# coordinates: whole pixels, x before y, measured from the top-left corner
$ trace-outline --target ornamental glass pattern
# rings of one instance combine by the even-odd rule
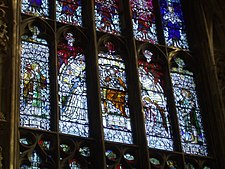
[[[57,0],[56,3],[56,19],[58,22],[70,24],[75,25],[82,26],[82,4],[81,0]]]
[[[155,20],[156,19],[155,16],[154,11],[153,4],[152,0],[131,0],[130,3],[132,14],[132,19],[134,36],[137,40],[144,41],[152,43],[156,43],[158,42],[157,37],[156,25]]]
[[[196,90],[196,86],[194,80],[193,73],[189,70],[188,70],[186,65],[183,59],[177,57],[174,60],[174,65],[171,70],[171,78],[173,86],[174,92],[175,102],[178,115],[178,119],[180,131],[182,146],[184,152],[189,154],[193,154],[207,156],[207,146],[203,128],[202,118],[200,112]]]
[[[40,16],[46,18],[50,17],[49,16],[49,1],[47,0],[22,0],[21,9],[21,11],[22,13],[36,16]]]
[[[120,26],[119,11],[119,0],[95,0],[95,13],[96,29],[99,31],[101,31],[113,34],[120,34],[121,30]]]
[[[85,57],[83,53],[83,49],[75,44],[77,40],[71,32],[66,32],[62,40],[58,44],[58,74],[59,96],[60,117],[59,124],[59,130],[64,133],[71,134],[79,136],[88,137],[88,120],[87,99],[86,76],[86,72]]]
[[[103,118],[103,123],[105,138],[106,140],[111,141],[132,144],[132,133],[131,128],[130,115],[128,105],[127,83],[126,80],[125,66],[123,58],[118,54],[116,48],[112,42],[106,42],[105,45],[108,51],[101,51],[98,55],[100,85],[101,95],[102,114]]]
[[[184,21],[181,5],[180,1],[178,0],[160,0],[160,7],[162,18],[163,28],[165,39],[166,45],[169,46],[186,49],[188,49],[188,45],[187,38]]]
[[[166,150],[173,150],[173,143],[171,131],[171,127],[169,114],[167,108],[167,98],[165,95],[165,77],[162,63],[161,65],[157,57],[157,53],[153,52],[149,50],[143,50],[143,58],[139,58],[138,63],[139,78],[141,86],[141,98],[144,112],[145,116],[145,123],[147,139],[149,147],[154,148]]]
[[[50,130],[50,87],[49,82],[50,84],[49,75],[49,49],[48,44],[46,40],[38,37],[40,32],[37,26],[32,26],[34,27],[29,28],[33,35],[32,36],[24,35],[22,36],[21,47],[21,66],[20,71],[21,69],[20,96],[20,125],[22,126],[41,129]]]

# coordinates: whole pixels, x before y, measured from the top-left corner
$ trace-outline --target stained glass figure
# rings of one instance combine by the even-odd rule
[[[49,1],[47,0],[22,0],[21,9],[21,11],[22,13],[31,15],[40,16],[46,18],[48,18],[49,14]]]
[[[56,3],[56,20],[59,22],[75,25],[82,26],[82,11],[81,0],[57,0]]]
[[[49,73],[49,49],[47,41],[38,37],[40,32],[37,26],[35,26],[29,29],[33,34],[33,36],[28,36],[26,35],[22,36],[21,49],[21,65],[20,70],[21,70],[20,93],[20,125],[22,126],[42,129],[49,130],[50,126],[50,96]]]
[[[167,46],[170,46],[179,48],[188,49],[188,45],[185,27],[182,10],[180,1],[178,0],[160,0],[161,14],[162,14],[163,26],[165,39]]]
[[[207,156],[207,148],[206,141],[203,128],[202,119],[199,106],[196,92],[196,88],[194,80],[193,73],[187,69],[186,65],[183,59],[177,57],[175,60],[174,65],[171,70],[171,78],[173,86],[174,92],[175,102],[178,115],[179,126],[180,130],[181,139],[183,150],[186,153]]]
[[[128,105],[128,99],[126,79],[125,69],[125,65],[122,57],[117,54],[115,46],[112,42],[108,42],[104,44],[108,51],[104,52],[100,52],[98,56],[99,56],[99,61],[98,59],[99,66],[101,94],[101,103],[102,107],[103,125],[104,129],[105,139],[109,141],[119,142],[131,144],[133,142],[132,139],[131,126],[130,121],[130,117]]]
[[[60,131],[64,133],[71,134],[79,136],[88,137],[88,121],[87,102],[86,73],[85,56],[84,56],[82,48],[74,44],[76,40],[72,32],[67,32],[64,36],[64,40],[60,41],[58,45],[58,69],[59,99],[60,114],[59,127]]]
[[[165,95],[165,83],[163,69],[162,65],[157,61],[157,54],[148,50],[143,50],[144,59],[140,58],[138,61],[138,66],[139,76],[141,87],[141,96],[144,114],[145,114],[145,122],[147,139],[149,147],[154,148],[166,150],[173,150],[173,144],[171,130],[171,126],[167,109],[167,99]]]
[[[99,31],[101,31],[114,34],[120,34],[121,28],[120,29],[119,11],[119,0],[95,0],[95,11],[96,29]]]
[[[156,25],[155,22],[155,16],[153,8],[152,0],[130,0],[130,2],[132,14],[133,29],[134,35],[137,40],[150,42],[151,43],[157,43]]]

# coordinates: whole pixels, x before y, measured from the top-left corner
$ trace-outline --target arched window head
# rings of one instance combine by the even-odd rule
[[[144,41],[152,43],[156,43],[158,42],[157,38],[156,29],[155,16],[154,11],[153,4],[152,0],[130,0],[130,4],[132,13],[132,17],[133,29],[134,35],[137,40]]]
[[[140,53],[138,61],[138,67],[139,77],[141,88],[141,99],[143,108],[143,112],[145,116],[145,123],[148,145],[150,148],[154,148],[166,150],[173,150],[173,143],[171,130],[170,117],[167,108],[167,100],[165,88],[165,61],[163,61],[163,57],[164,57],[162,53],[156,50],[143,48]]]
[[[59,97],[59,105],[60,109],[59,124],[59,130],[64,133],[71,134],[79,136],[88,137],[89,133],[88,120],[87,96],[86,77],[86,68],[84,51],[81,47],[78,42],[81,39],[78,39],[73,31],[68,30],[63,32],[58,43],[57,49],[58,63],[58,75]]]
[[[171,72],[170,72],[174,93],[175,102],[177,113],[180,132],[181,140],[182,147],[184,152],[189,154],[193,154],[206,156],[208,154],[206,140],[203,127],[202,119],[200,111],[194,78],[194,74],[191,69],[190,64],[186,58],[180,54],[173,57],[171,61]]]
[[[21,72],[20,91],[20,126],[35,128],[49,130],[50,128],[50,91],[49,68],[49,55],[50,55],[48,43],[46,40],[40,37],[42,33],[38,26],[28,25],[27,33],[23,34],[21,38],[22,39],[21,44],[21,64],[20,68]]]
[[[101,95],[102,114],[103,120],[104,133],[106,141],[111,141],[131,144],[133,142],[132,137],[131,129],[130,114],[128,106],[128,99],[127,84],[125,68],[125,64],[123,58],[119,53],[118,46],[112,41],[108,40],[103,42],[102,50],[99,52],[98,56],[100,85]]]
[[[57,0],[56,3],[56,20],[59,22],[69,24],[75,25],[82,26],[82,0]]]
[[[186,49],[188,49],[188,45],[185,27],[184,21],[181,4],[180,0],[160,0],[160,6],[162,18],[164,35],[165,39],[166,45],[169,46]]]
[[[99,31],[101,31],[114,34],[120,34],[121,30],[120,26],[119,11],[119,0],[95,0],[95,13],[96,29]]]
[[[21,9],[21,11],[22,13],[36,16],[40,16],[46,18],[50,17],[49,16],[49,0],[22,0]]]

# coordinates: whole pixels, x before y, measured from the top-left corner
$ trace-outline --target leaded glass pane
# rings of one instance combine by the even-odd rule
[[[167,46],[171,46],[180,48],[187,49],[188,47],[187,37],[185,27],[182,10],[180,1],[178,0],[160,0],[161,14],[162,14],[163,28],[165,39]]]
[[[96,29],[99,31],[101,31],[114,34],[120,34],[121,28],[120,29],[119,11],[119,0],[95,0],[95,11]]]
[[[155,22],[155,16],[153,8],[152,0],[130,0],[131,9],[132,13],[132,17],[133,29],[134,35],[137,40],[150,42],[151,43],[157,43],[156,25]]]
[[[173,150],[173,144],[171,130],[171,126],[169,118],[169,114],[167,108],[167,99],[165,95],[165,85],[164,74],[162,70],[163,68],[161,64],[157,60],[155,54],[148,50],[144,50],[143,54],[145,58],[144,59],[140,58],[138,64],[139,77],[141,85],[141,96],[143,108],[145,116],[145,123],[147,139],[149,147],[154,148],[166,150]]]
[[[20,168],[21,169],[40,169],[44,167],[41,167],[42,160],[39,155],[38,155],[36,151],[35,151],[28,157],[29,159],[30,164],[28,165],[23,164]],[[47,169],[45,166],[44,169]]]
[[[22,0],[21,9],[21,11],[22,13],[31,15],[40,16],[46,18],[49,16],[49,1],[47,0]]]
[[[74,44],[76,40],[72,33],[69,32],[64,35],[64,40],[58,44],[58,73],[59,95],[59,101],[60,113],[59,128],[61,132],[75,135],[79,136],[88,137],[88,121],[87,100],[87,96],[86,91],[87,93],[86,82],[86,72],[85,57],[82,50],[79,46],[75,46]]]
[[[82,26],[82,11],[81,0],[57,0],[56,3],[56,20],[59,22],[75,25]]]
[[[172,67],[171,72],[171,78],[173,86],[174,92],[175,102],[177,111],[181,138],[183,150],[186,153],[206,156],[208,154],[207,152],[207,148],[206,141],[203,128],[202,119],[198,102],[195,83],[194,80],[193,73],[190,71],[186,69],[184,60],[183,60],[179,58],[175,58],[175,62],[177,66]]]
[[[21,67],[20,96],[20,125],[23,126],[42,129],[49,130],[50,126],[50,96],[49,73],[49,48],[46,41],[38,37],[39,33],[40,33],[37,26],[33,27],[29,30],[33,33],[33,36],[25,36],[27,35],[22,36],[21,49]]]
[[[132,135],[131,130],[130,117],[128,105],[128,99],[126,79],[125,66],[123,59],[118,55],[112,42],[108,42],[104,45],[109,49],[105,52],[101,52],[98,54],[99,58],[98,62],[99,64],[99,72],[101,92],[101,103],[102,107],[103,125],[104,129],[105,139],[109,141],[127,143],[132,144]]]

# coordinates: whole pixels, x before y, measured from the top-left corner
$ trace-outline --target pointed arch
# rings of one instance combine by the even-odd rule
[[[58,77],[59,97],[59,131],[63,133],[75,135],[85,137],[89,137],[89,128],[88,111],[87,96],[86,73],[86,57],[84,49],[81,44],[86,44],[85,40],[85,36],[82,35],[81,31],[75,28],[67,26],[59,30],[59,34],[57,46]]]
[[[111,36],[103,36],[99,41],[99,50],[98,55],[99,73],[100,87],[101,97],[102,113],[104,133],[105,140],[109,141],[125,143],[129,144],[133,143],[130,115],[128,97],[128,91],[126,69],[125,60],[120,49],[125,47],[120,42],[120,40]]]
[[[51,55],[49,41],[51,39],[48,39],[52,32],[49,26],[44,22],[40,19],[31,19],[26,20],[22,25],[21,42],[21,54],[20,75],[21,79],[20,84],[20,125],[26,127],[37,128],[39,129],[50,130],[50,122],[51,112],[50,83],[50,59]]]
[[[141,99],[143,108],[143,112],[145,116],[145,123],[148,145],[150,148],[154,148],[173,151],[173,145],[173,141],[171,124],[169,112],[167,103],[168,99],[167,97],[166,80],[167,61],[165,55],[158,49],[152,45],[148,44],[144,44],[139,47],[138,64],[138,70],[141,89]]]
[[[193,60],[186,52],[178,51],[170,54],[170,74],[173,87],[173,92],[175,100],[175,104],[177,112],[181,141],[182,148],[185,153],[198,155],[207,156],[208,154],[207,146],[204,129],[202,121],[201,111],[199,103],[197,94],[195,81],[194,77],[195,77],[194,71],[192,66]]]

